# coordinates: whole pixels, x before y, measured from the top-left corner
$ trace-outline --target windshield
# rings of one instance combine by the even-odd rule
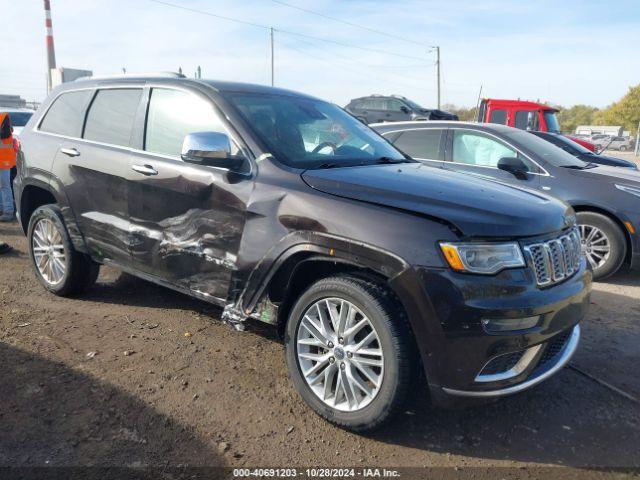
[[[548,131],[554,133],[560,133],[560,126],[556,116],[556,111],[547,110],[543,112]]]
[[[323,101],[301,97],[270,94],[229,94],[228,99],[237,107],[241,114],[276,158],[289,166],[296,168],[322,168],[372,164],[381,162],[406,161],[406,157],[376,133],[337,106]]]
[[[12,126],[17,127],[24,127],[27,123],[33,114],[32,112],[9,112],[10,117]]]
[[[555,166],[571,168],[586,168],[588,163],[577,158],[551,143],[541,138],[526,131],[514,130],[506,134],[507,137],[512,139],[547,162]]]

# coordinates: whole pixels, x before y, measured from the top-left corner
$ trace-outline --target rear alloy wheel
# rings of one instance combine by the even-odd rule
[[[623,232],[612,219],[601,214],[590,212],[578,212],[577,217],[581,239],[582,251],[593,270],[595,279],[603,279],[617,272],[624,261],[626,254],[626,241]]]
[[[60,209],[57,205],[45,205],[36,209],[31,216],[27,233],[29,244],[29,252],[39,281],[49,291],[60,296],[65,296],[81,292],[95,283],[99,272],[99,265],[91,260],[88,256],[76,251],[73,247],[62,216]]]
[[[415,344],[412,340],[404,311],[390,291],[382,285],[371,281],[349,276],[322,278],[301,295],[291,309],[285,336],[286,359],[294,385],[303,398],[319,415],[340,426],[358,431],[370,430],[379,426],[401,408],[413,377]]]
[[[622,144],[619,148],[619,149],[621,152],[625,152],[627,149],[627,147],[623,145]]]
[[[67,270],[66,253],[61,234],[51,220],[46,218],[43,218],[35,222],[31,242],[31,246],[35,265],[39,273],[48,284],[53,285],[59,284],[64,278]]]

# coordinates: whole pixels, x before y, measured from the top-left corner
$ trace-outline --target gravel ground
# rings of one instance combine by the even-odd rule
[[[458,472],[472,471],[472,478],[496,478],[493,467],[513,467],[519,476],[536,477],[542,466],[571,466],[580,478],[609,476],[626,477],[626,473],[602,473],[602,467],[640,467],[640,379],[636,371],[640,362],[640,273],[625,273],[594,287],[592,309],[583,324],[583,342],[571,366],[533,390],[493,403],[460,410],[440,410],[429,407],[425,390],[417,389],[405,413],[383,430],[363,437],[336,428],[314,415],[298,397],[288,378],[281,343],[269,327],[251,322],[246,332],[237,332],[219,321],[220,309],[104,267],[96,286],[80,297],[65,300],[46,293],[36,281],[26,251],[26,242],[17,225],[0,224],[0,237],[13,245],[16,251],[0,260],[0,466],[89,465],[116,466],[163,466],[198,465],[236,467],[425,467],[456,467]]]

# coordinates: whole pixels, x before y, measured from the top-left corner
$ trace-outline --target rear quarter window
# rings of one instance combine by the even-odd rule
[[[93,93],[93,90],[78,91],[63,93],[55,100],[47,112],[40,124],[39,130],[45,132],[57,134],[72,137],[80,137],[85,114],[85,110],[89,100]]]

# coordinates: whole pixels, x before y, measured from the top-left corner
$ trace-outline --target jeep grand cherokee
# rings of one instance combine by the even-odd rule
[[[581,253],[572,207],[548,196],[462,174],[441,171],[410,160],[372,130],[336,106],[310,96],[263,86],[159,76],[83,80],[64,84],[52,93],[23,131],[16,192],[20,221],[27,236],[35,272],[43,287],[59,296],[77,293],[95,281],[102,263],[223,307],[223,319],[241,328],[249,316],[274,325],[284,336],[286,361],[296,390],[317,413],[336,424],[356,430],[375,428],[396,412],[419,378],[426,378],[434,401],[443,402],[455,397],[496,397],[524,390],[555,374],[575,352],[579,337],[579,324],[589,302],[591,274]]]

